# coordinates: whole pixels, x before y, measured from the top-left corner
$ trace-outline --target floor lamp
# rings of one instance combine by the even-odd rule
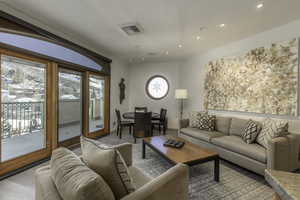
[[[183,114],[183,103],[184,99],[187,99],[188,98],[188,94],[186,89],[176,89],[175,92],[175,98],[181,101],[180,104],[181,102],[180,109],[180,120],[182,120]]]

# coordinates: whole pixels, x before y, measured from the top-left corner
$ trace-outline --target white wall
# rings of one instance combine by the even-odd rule
[[[113,124],[117,122],[116,118],[115,109],[119,109],[121,113],[126,112],[128,111],[129,101],[129,78],[128,65],[124,62],[123,61],[118,59],[119,58],[112,58],[111,69],[111,89],[110,93],[111,97],[110,102],[110,113],[111,111],[110,118],[110,126],[111,132],[115,130],[116,128],[117,127]],[[124,78],[126,87],[125,94],[125,100],[120,105],[119,98],[119,85],[121,78]]]
[[[132,112],[136,106],[147,106],[150,111],[159,113],[160,109],[163,108],[167,109],[168,124],[169,128],[177,129],[178,125],[177,120],[178,102],[174,99],[175,91],[179,85],[179,76],[178,72],[182,62],[176,61],[170,62],[160,62],[142,63],[129,66],[130,78],[129,85],[130,89],[129,108]],[[156,75],[161,75],[167,78],[169,82],[170,86],[169,92],[167,96],[161,100],[154,100],[147,96],[145,89],[146,82],[150,77]]]
[[[283,26],[264,32],[240,41],[232,43],[228,45],[212,50],[205,54],[197,55],[190,59],[186,60],[179,72],[181,77],[180,82],[180,86],[189,90],[189,98],[186,105],[185,109],[188,111],[197,110],[203,110],[203,103],[204,79],[206,70],[205,66],[209,61],[217,59],[223,57],[237,55],[241,53],[255,48],[260,47],[271,44],[273,42],[277,42],[291,39],[296,37],[300,37],[300,19],[299,21],[295,21]],[[232,116],[249,117],[253,118],[258,117],[265,117],[269,115],[264,115],[251,113],[239,112],[230,112],[220,111],[215,113],[230,115]],[[294,132],[300,132],[300,118],[285,117],[291,120],[290,126],[290,130]]]

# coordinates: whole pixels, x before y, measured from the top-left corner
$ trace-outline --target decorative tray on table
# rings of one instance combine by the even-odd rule
[[[185,143],[181,141],[179,141],[168,139],[165,143],[164,141],[164,146],[175,148],[179,149],[183,147]]]

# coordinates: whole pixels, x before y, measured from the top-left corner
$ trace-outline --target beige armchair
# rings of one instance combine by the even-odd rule
[[[132,144],[128,143],[119,145],[115,146],[119,151],[128,166],[129,172],[132,177],[134,185],[136,186],[136,190],[128,195],[122,198],[122,200],[152,200],[171,199],[188,200],[188,167],[183,164],[178,164],[165,172],[161,175],[155,178],[150,177],[137,168],[132,165]],[[37,170],[35,174],[36,184],[36,200],[63,200],[60,195],[56,188],[54,183],[51,177],[51,170],[50,166],[46,166]]]

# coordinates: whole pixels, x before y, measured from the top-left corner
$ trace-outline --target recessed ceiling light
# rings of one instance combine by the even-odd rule
[[[221,24],[219,24],[218,27],[223,28],[227,25],[223,23]]]
[[[259,2],[261,3],[258,3],[256,7],[258,8],[256,9],[260,9],[264,7],[264,3],[263,2]]]
[[[177,46],[180,48],[182,48],[182,45],[180,44]]]
[[[207,29],[205,28],[207,27],[203,26],[198,29],[201,31],[203,31]]]
[[[202,38],[200,36],[196,36],[196,40],[200,40]]]

